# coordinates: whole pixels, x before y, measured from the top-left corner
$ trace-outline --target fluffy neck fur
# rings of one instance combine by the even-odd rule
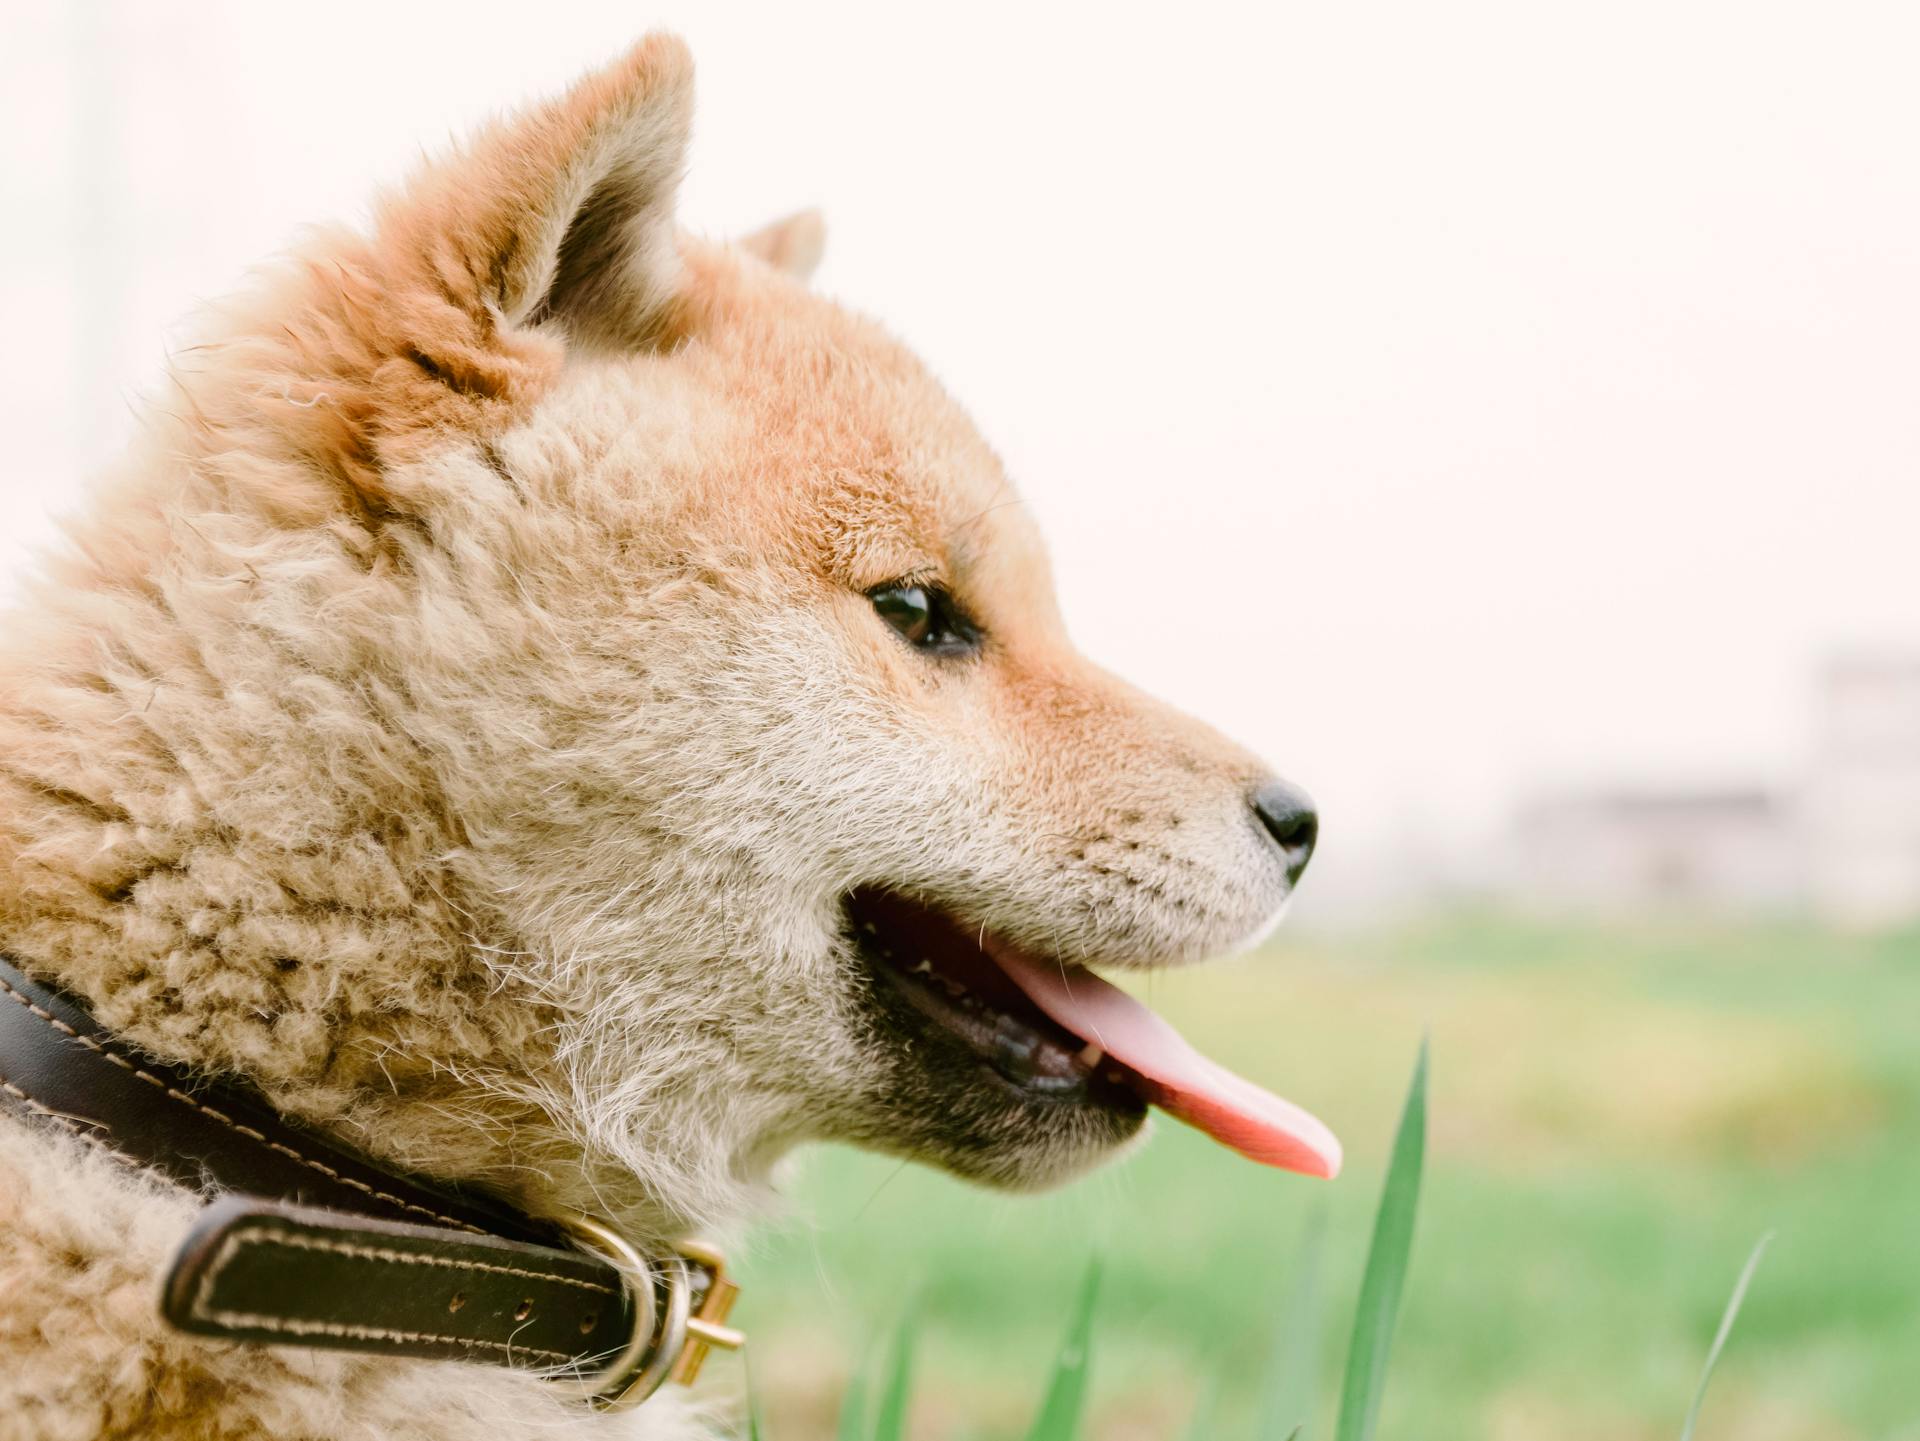
[[[586,762],[609,719],[595,712],[594,656],[560,661],[574,641],[543,609],[539,575],[483,517],[513,513],[507,464],[484,442],[450,449],[420,478],[470,502],[430,523],[343,506],[319,523],[289,529],[257,482],[285,458],[235,452],[232,434],[175,433],[194,449],[152,446],[74,527],[76,551],[58,562],[0,658],[0,936],[13,955],[83,998],[103,1022],[154,1053],[255,1081],[283,1110],[408,1167],[487,1184],[539,1206],[555,1201],[613,1212],[641,1238],[655,1242],[751,1208],[766,1167],[747,1139],[779,1132],[779,1100],[686,1115],[692,1072],[729,1044],[726,1015],[681,1016],[669,966],[655,994],[644,966],[610,999],[604,967],[668,934],[709,942],[741,859],[659,872],[595,853],[592,838],[623,786]],[[659,1022],[661,1048],[635,1068],[627,1036],[618,1077],[593,1054],[607,1012],[640,1029]],[[553,888],[552,854],[570,854],[569,874],[613,871],[587,891],[620,898],[615,917],[579,914],[580,887]],[[568,985],[589,959],[602,970],[592,993]],[[673,919],[634,930],[618,919],[653,910]],[[250,470],[244,490],[209,477]]]
[[[528,774],[531,756],[563,756],[580,715],[566,697],[515,714],[515,735],[474,734],[473,686],[503,686],[551,640],[501,567],[450,535],[348,509],[302,528],[216,478],[239,465],[270,473],[273,457],[211,448],[222,436],[167,428],[74,525],[75,545],[8,624],[0,671],[0,945],[86,1000],[103,1022],[152,1052],[254,1080],[285,1110],[404,1165],[486,1183],[537,1205],[555,1199],[612,1211],[645,1244],[742,1209],[753,1188],[745,1157],[666,1144],[684,1120],[634,1087],[617,1134],[587,1134],[593,1043],[558,972],[540,967],[518,917],[542,898],[508,895],[513,879],[494,864],[498,827],[539,828],[564,847],[570,796],[550,794],[545,815],[520,814],[552,778]],[[152,1286],[192,1212],[189,1201],[8,1118],[0,1119],[0,1189],[11,1201],[0,1265],[11,1299],[0,1323],[7,1372],[33,1382],[0,1419],[0,1436],[343,1434],[479,1435],[505,1425],[548,1436],[688,1436],[699,1423],[674,1396],[630,1416],[599,1416],[558,1401],[535,1380],[488,1369],[429,1367],[322,1354],[234,1352],[167,1335],[152,1310]],[[479,449],[443,460],[466,485],[508,486]],[[527,784],[481,794],[473,781],[516,765]]]

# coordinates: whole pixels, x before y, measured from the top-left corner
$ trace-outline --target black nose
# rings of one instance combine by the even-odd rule
[[[1296,881],[1307,866],[1317,838],[1317,815],[1312,798],[1299,788],[1282,781],[1274,780],[1262,784],[1252,793],[1251,803],[1262,825],[1284,853],[1289,881]]]

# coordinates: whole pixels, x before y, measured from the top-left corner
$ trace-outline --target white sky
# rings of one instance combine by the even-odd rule
[[[1905,4],[1512,3],[1117,6],[669,3],[162,5],[14,1],[0,21],[0,291],[12,342],[0,350],[0,415],[13,461],[0,478],[0,574],[128,428],[126,398],[158,374],[167,327],[309,221],[361,216],[371,188],[488,112],[555,87],[658,22],[688,36],[701,68],[701,100],[685,220],[724,233],[807,203],[824,207],[832,234],[820,284],[903,333],[972,407],[1050,532],[1070,622],[1094,655],[1238,734],[1319,795],[1327,818],[1320,872],[1335,892],[1410,845],[1469,852],[1527,788],[1582,779],[1791,777],[1804,747],[1807,667],[1833,643],[1920,643],[1920,405],[1920,8]]]

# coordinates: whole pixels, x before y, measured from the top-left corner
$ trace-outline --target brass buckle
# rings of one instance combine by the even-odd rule
[[[686,1322],[688,1337],[671,1370],[671,1380],[690,1387],[696,1379],[710,1349],[716,1347],[734,1352],[744,1347],[747,1338],[743,1332],[724,1324],[739,1293],[739,1286],[728,1277],[724,1257],[718,1249],[705,1242],[690,1239],[681,1241],[676,1248],[682,1258],[706,1270],[709,1280],[696,1312]]]
[[[707,1243],[689,1240],[676,1245],[677,1255],[653,1266],[604,1219],[569,1210],[556,1217],[578,1243],[609,1261],[620,1275],[634,1309],[634,1326],[624,1347],[608,1364],[589,1376],[557,1379],[557,1383],[600,1410],[635,1407],[653,1394],[668,1377],[691,1386],[712,1346],[735,1351],[746,1343],[744,1334],[723,1324],[740,1289],[727,1275],[723,1255]],[[706,1285],[697,1289],[692,1272],[696,1266],[706,1273]],[[697,1312],[692,1304],[696,1289],[701,1293]]]

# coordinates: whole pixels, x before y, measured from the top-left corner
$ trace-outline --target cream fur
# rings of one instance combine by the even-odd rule
[[[796,216],[732,249],[674,236],[671,206],[690,106],[690,67],[679,43],[657,36],[559,101],[495,127],[387,202],[371,237],[327,236],[212,321],[208,342],[184,354],[145,439],[75,521],[0,654],[0,947],[85,998],[102,1021],[153,1053],[249,1078],[287,1112],[409,1167],[491,1185],[530,1207],[588,1206],[654,1246],[688,1230],[725,1233],[764,1205],[775,1162],[800,1141],[837,1138],[919,1157],[1008,1185],[1048,1184],[1107,1153],[1092,1133],[1001,1128],[983,1150],[952,1145],[877,1064],[839,928],[839,898],[862,882],[919,890],[1024,945],[1118,964],[1189,961],[1264,931],[1288,894],[1282,863],[1246,813],[1256,760],[1079,659],[1060,630],[1039,542],[992,454],[949,398],[891,338],[802,288],[820,247],[818,217]],[[213,1345],[167,1334],[152,1314],[157,1275],[192,1205],[64,1139],[0,1119],[0,1437],[685,1437],[700,1427],[682,1399],[658,1399],[631,1416],[595,1415],[502,1370]],[[963,594],[992,639],[979,659],[942,669],[876,622],[865,589],[924,574]]]

